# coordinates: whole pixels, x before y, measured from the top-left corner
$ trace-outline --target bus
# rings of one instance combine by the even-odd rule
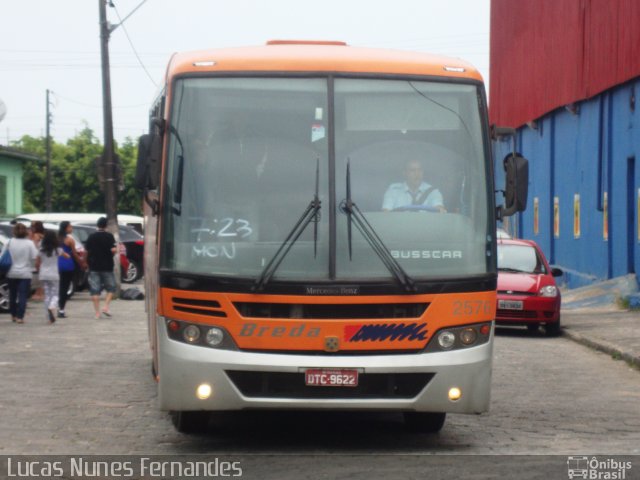
[[[136,181],[144,196],[146,306],[154,376],[157,380],[160,409],[168,411],[178,431],[191,432],[206,429],[213,412],[252,409],[396,411],[403,414],[407,428],[423,432],[440,431],[447,413],[482,413],[489,408],[496,295],[496,219],[523,209],[526,204],[527,161],[515,152],[505,160],[505,204],[496,207],[485,89],[479,71],[460,60],[419,53],[352,47],[343,42],[271,41],[263,46],[219,49],[173,54],[150,114],[149,133],[140,137]],[[402,203],[411,185],[422,192],[417,199]]]

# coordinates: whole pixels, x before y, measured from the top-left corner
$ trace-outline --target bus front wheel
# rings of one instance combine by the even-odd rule
[[[201,411],[171,411],[171,419],[173,424],[177,431],[187,434],[198,433],[206,432],[209,422],[209,412]]]
[[[436,433],[440,431],[445,423],[446,413],[438,412],[404,412],[404,422],[408,430],[418,433]]]

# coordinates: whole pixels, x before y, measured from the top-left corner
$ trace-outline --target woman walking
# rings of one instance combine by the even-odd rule
[[[74,272],[76,268],[76,264],[82,268],[81,258],[77,255],[75,242],[72,235],[73,228],[69,221],[62,221],[59,226],[58,238],[60,246],[67,255],[58,257],[59,279],[59,283],[58,318],[66,318],[65,307],[68,298],[68,291],[74,276]]]
[[[44,299],[45,309],[48,319],[52,325],[55,321],[55,312],[58,305],[59,289],[60,280],[58,268],[58,257],[71,258],[58,245],[58,237],[55,231],[50,230],[46,230],[42,239],[40,249],[36,261],[36,269],[39,273],[39,277],[44,291]]]
[[[38,252],[34,244],[28,237],[28,229],[23,223],[17,223],[13,229],[13,233],[14,237],[6,245],[11,255],[12,261],[11,267],[7,275],[9,287],[9,308],[13,321],[17,323],[24,323],[24,318],[27,301],[30,293],[33,265]]]
[[[30,228],[30,237],[36,247],[37,250],[40,250],[40,245],[43,238],[45,230],[41,221],[32,221]],[[42,301],[44,297],[43,288],[40,282],[39,275],[35,273],[32,279],[32,287],[35,291],[31,297],[31,301]]]

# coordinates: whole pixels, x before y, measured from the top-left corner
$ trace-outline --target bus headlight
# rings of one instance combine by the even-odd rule
[[[466,328],[460,332],[460,338],[461,342],[465,345],[472,345],[476,340],[478,335],[477,334],[476,330],[472,328]]]
[[[205,339],[207,344],[212,347],[215,347],[221,344],[224,339],[224,332],[220,328],[214,327],[207,331]]]
[[[438,342],[440,346],[444,349],[448,349],[452,347],[454,345],[455,341],[455,336],[453,332],[445,330],[438,335]]]
[[[492,322],[484,322],[470,325],[445,327],[444,329],[436,332],[424,349],[425,352],[441,352],[445,351],[449,352],[461,349],[476,347],[488,343],[491,337],[492,327]]]
[[[165,319],[166,329],[169,339],[194,346],[213,348],[220,350],[239,350],[230,333],[222,326],[207,325],[190,323],[174,319]]]
[[[191,343],[195,343],[200,337],[200,330],[197,326],[193,325],[189,325],[184,329],[183,333],[183,337],[187,342]]]

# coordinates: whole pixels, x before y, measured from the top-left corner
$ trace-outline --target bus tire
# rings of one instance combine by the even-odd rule
[[[420,433],[436,433],[440,431],[445,423],[446,413],[440,412],[404,412],[404,420],[406,428],[411,432]]]
[[[177,431],[185,434],[200,433],[205,432],[207,429],[209,421],[209,412],[203,411],[172,411],[170,414],[174,426]]]

